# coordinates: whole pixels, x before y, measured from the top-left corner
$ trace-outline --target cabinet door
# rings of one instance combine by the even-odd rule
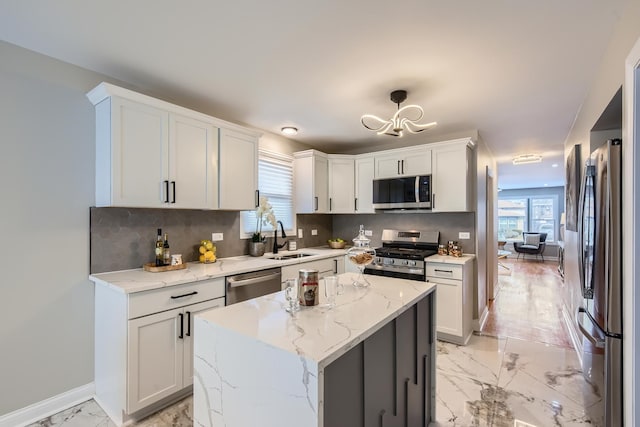
[[[183,387],[193,384],[193,367],[194,323],[194,316],[199,313],[216,308],[223,307],[225,303],[225,298],[218,298],[213,300],[191,305],[184,308],[184,322],[185,326],[184,337],[184,354]]]
[[[169,127],[171,136],[169,148],[170,206],[178,208],[203,209],[216,209],[218,202],[218,176],[217,130],[213,125],[187,117],[171,114]]]
[[[372,156],[368,158],[360,158],[355,160],[355,211],[358,213],[374,213],[375,211],[373,207],[373,190],[374,168],[374,160]]]
[[[354,202],[355,202],[354,181],[354,159],[333,158],[329,158],[329,173],[328,177],[329,183],[329,212],[334,213],[353,213],[355,209]]]
[[[127,413],[132,413],[176,392],[183,388],[183,343],[184,333],[182,320],[183,314],[181,309],[175,309],[131,320],[128,324],[128,338]]]
[[[432,211],[448,212],[457,211],[465,211],[469,210],[468,201],[468,196],[470,189],[467,188],[468,162],[467,150],[466,146],[459,146],[434,149],[433,154],[433,178],[432,182],[433,192],[433,202]]]
[[[99,173],[111,173],[111,206],[142,207],[165,207],[167,198],[165,181],[168,181],[168,113],[159,109],[116,97],[111,98],[111,170]],[[99,146],[97,155],[109,155]],[[108,120],[104,116],[97,121]]]
[[[444,333],[458,337],[463,337],[463,332],[462,326],[463,322],[463,317],[462,282],[457,280],[439,279],[428,279],[428,280],[437,284],[437,296],[436,300],[437,310],[437,314],[436,329],[438,333]]]
[[[320,156],[314,156],[313,162],[314,180],[313,184],[315,197],[314,204],[314,213],[328,213],[328,159]]]
[[[408,176],[417,175],[427,175],[432,173],[432,165],[431,150],[424,148],[414,149],[404,151],[401,162],[401,167],[402,175]]]
[[[375,178],[378,179],[394,177],[401,176],[401,158],[399,154],[393,154],[391,155],[384,155],[375,157]]]
[[[239,132],[227,129],[221,129],[219,144],[219,208],[233,210],[253,210],[257,205],[256,193],[258,188],[258,138]]]

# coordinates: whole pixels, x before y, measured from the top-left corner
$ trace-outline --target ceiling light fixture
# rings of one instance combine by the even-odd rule
[[[374,115],[366,114],[361,117],[361,122],[364,127],[380,135],[384,134],[398,137],[402,137],[404,130],[414,134],[421,132],[438,124],[434,122],[423,124],[416,123],[421,120],[424,115],[423,109],[417,105],[408,105],[400,108],[400,104],[407,99],[407,90],[393,90],[390,95],[391,101],[397,104],[398,109],[394,115],[388,120],[382,119]]]
[[[535,163],[539,163],[543,160],[541,155],[533,154],[523,154],[525,155],[520,155],[513,158],[513,165],[517,165]]]
[[[281,133],[287,136],[293,136],[297,134],[298,130],[296,127],[288,126],[286,126],[281,128]]]

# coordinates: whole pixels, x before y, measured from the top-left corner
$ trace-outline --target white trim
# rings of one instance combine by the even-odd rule
[[[7,414],[0,416],[0,427],[21,427],[33,423],[70,408],[78,404],[94,398],[95,394],[95,386],[93,382],[73,389],[60,394],[35,403]]]
[[[567,308],[564,303],[562,306],[562,312],[563,320],[568,331],[570,338],[572,342],[581,366],[582,366],[583,349],[582,342],[582,335],[578,333],[576,327],[576,323],[572,315]]]
[[[623,241],[623,326],[623,376],[626,380],[623,385],[624,425],[635,426],[640,422],[640,416],[636,407],[637,397],[640,393],[640,356],[637,349],[640,344],[640,316],[636,310],[640,305],[639,279],[635,261],[640,255],[640,209],[636,209],[640,202],[640,151],[634,148],[639,142],[636,137],[639,132],[635,118],[640,116],[640,99],[635,95],[640,93],[640,89],[636,84],[636,73],[640,72],[640,38],[629,53],[625,62],[625,82],[623,86],[623,141],[622,146],[623,166],[623,200],[631,203],[623,203],[623,228],[626,232]]]
[[[479,319],[474,319],[473,322],[474,331],[476,331],[480,332],[484,326],[488,318],[489,313],[487,305],[484,306],[483,312]]]

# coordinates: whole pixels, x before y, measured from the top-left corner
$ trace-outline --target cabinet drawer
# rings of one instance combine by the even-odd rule
[[[429,263],[427,262],[425,266],[426,268],[426,276],[428,277],[445,278],[458,280],[462,280],[463,276],[462,272],[463,270],[461,265],[456,265],[441,263]]]
[[[225,296],[224,278],[213,279],[195,282],[158,289],[151,290],[132,294],[129,296],[128,319],[131,319],[200,302]]]

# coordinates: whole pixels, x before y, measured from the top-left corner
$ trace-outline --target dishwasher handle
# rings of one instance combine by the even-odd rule
[[[233,277],[228,277],[227,280],[229,288],[234,288],[253,284],[263,282],[267,280],[275,279],[280,280],[281,273],[279,272],[270,274],[257,276],[246,279],[237,279]]]

